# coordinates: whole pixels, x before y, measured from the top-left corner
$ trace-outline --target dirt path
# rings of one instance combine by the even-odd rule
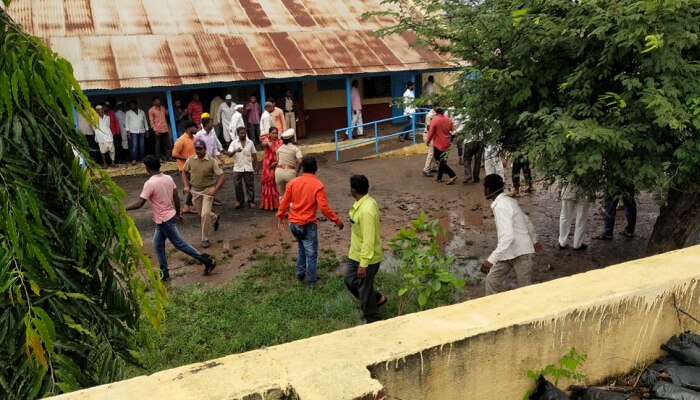
[[[326,185],[330,204],[348,225],[347,212],[353,201],[349,194],[349,177],[354,174],[368,175],[371,186],[370,193],[379,203],[382,214],[382,236],[386,243],[402,226],[406,226],[424,209],[430,219],[440,219],[448,234],[444,242],[449,254],[458,257],[465,270],[473,271],[475,265],[490,254],[496,243],[495,227],[489,204],[483,197],[483,187],[479,184],[461,185],[447,186],[422,176],[421,171],[425,156],[417,155],[395,158],[383,158],[335,164],[334,153],[319,156],[319,177]],[[612,242],[598,242],[590,239],[603,228],[599,202],[591,208],[585,241],[590,247],[585,253],[557,249],[559,205],[558,194],[540,189],[536,193],[522,197],[519,202],[524,211],[529,214],[546,249],[536,257],[535,283],[586,271],[641,257],[659,209],[648,194],[638,197],[637,236],[631,240],[617,235]],[[221,229],[211,237],[212,245],[207,252],[217,257],[219,264],[213,276],[201,277],[201,266],[193,266],[187,256],[175,251],[168,243],[169,261],[174,287],[195,283],[218,284],[227,282],[252,265],[251,257],[257,252],[287,252],[290,256],[296,253],[296,243],[289,232],[278,230],[273,212],[252,209],[234,210],[231,205],[234,197],[232,179],[228,179],[219,196],[225,204],[214,208],[221,216]],[[349,242],[349,230],[340,231],[330,222],[320,222],[319,227],[320,250],[330,250],[342,257],[346,254]],[[156,262],[155,256],[150,242],[154,234],[150,208],[147,204],[143,209],[131,212],[144,240],[144,251]],[[185,224],[180,227],[183,238],[200,250],[199,238],[200,227],[198,216],[187,214]],[[146,173],[140,176],[120,177],[114,179],[128,194],[127,202],[139,195]],[[462,298],[473,298],[483,295],[482,285],[476,282],[468,287]],[[455,156],[449,162],[461,179],[463,171]],[[619,232],[624,224],[623,212],[619,211],[615,233]],[[179,187],[181,187],[179,176],[173,174]],[[256,197],[260,186],[256,186]],[[480,272],[472,275],[480,277]]]

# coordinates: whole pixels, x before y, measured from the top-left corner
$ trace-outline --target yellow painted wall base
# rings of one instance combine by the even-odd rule
[[[434,399],[447,400],[520,399],[531,383],[526,376],[527,369],[539,369],[554,362],[572,347],[589,356],[582,369],[591,383],[644,365],[662,353],[658,347],[672,335],[688,329],[698,331],[700,325],[676,310],[676,306],[691,315],[700,315],[700,294],[698,290],[700,246],[626,263],[470,301],[268,348],[177,368],[56,397],[61,400],[222,399],[287,399],[312,400],[389,399]]]

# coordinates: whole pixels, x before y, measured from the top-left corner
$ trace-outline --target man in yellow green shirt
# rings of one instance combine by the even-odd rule
[[[378,206],[375,200],[368,195],[369,185],[367,177],[363,175],[354,175],[350,178],[351,194],[356,201],[349,211],[351,226],[351,241],[344,279],[344,283],[353,296],[360,300],[360,306],[366,322],[370,323],[381,320],[381,314],[378,309],[387,302],[387,297],[375,291],[373,285],[375,276],[382,260],[382,249],[380,219]]]

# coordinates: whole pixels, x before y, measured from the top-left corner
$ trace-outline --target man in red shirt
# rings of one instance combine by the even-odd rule
[[[447,165],[447,151],[450,146],[450,136],[454,129],[454,125],[450,118],[446,117],[442,108],[436,108],[436,115],[431,121],[426,143],[429,145],[433,142],[434,152],[434,159],[439,162],[438,173],[436,181],[442,183],[442,175],[446,172],[450,178],[446,184],[453,185],[457,179],[456,173]]]
[[[301,160],[302,175],[291,180],[287,185],[284,196],[281,201],[276,215],[280,229],[284,229],[284,222],[288,209],[291,205],[288,216],[289,228],[298,243],[296,278],[300,281],[307,279],[307,286],[315,287],[317,279],[316,269],[318,250],[317,221],[316,217],[317,209],[320,208],[322,213],[342,231],[344,224],[328,205],[324,184],[315,176],[317,169],[317,163],[315,158],[307,156]]]
[[[203,108],[202,104],[199,100],[199,93],[194,93],[191,101],[187,107],[187,112],[189,113],[190,117],[196,124],[200,125],[202,120],[201,116],[203,112]]]

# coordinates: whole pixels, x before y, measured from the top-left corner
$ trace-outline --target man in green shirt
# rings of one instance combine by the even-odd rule
[[[363,175],[354,175],[350,178],[351,194],[356,201],[349,211],[351,226],[351,241],[344,279],[345,285],[354,297],[360,300],[360,306],[366,322],[370,323],[381,320],[381,314],[378,308],[386,303],[387,297],[374,290],[373,283],[382,258],[382,249],[380,219],[378,206],[375,200],[368,195],[369,185],[367,177]]]

